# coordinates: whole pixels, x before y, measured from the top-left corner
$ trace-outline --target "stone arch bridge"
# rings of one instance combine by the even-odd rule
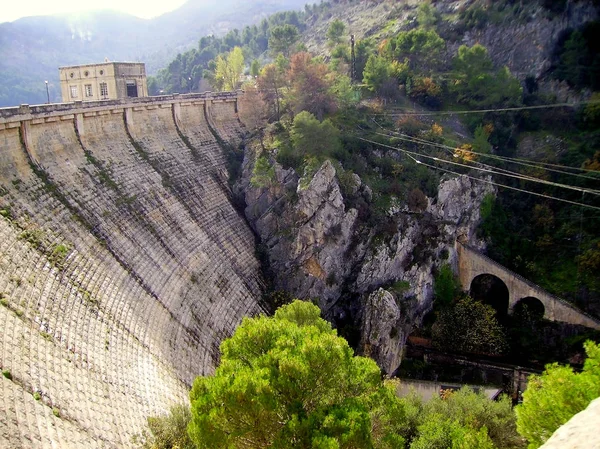
[[[530,303],[536,303],[543,307],[543,317],[548,320],[566,322],[600,330],[600,321],[583,312],[564,300],[547,292],[540,287],[489,258],[470,246],[457,242],[459,277],[461,284],[465,290],[470,290],[473,282],[480,275],[491,275],[503,282],[508,291],[508,308],[511,313],[517,304],[524,300]]]

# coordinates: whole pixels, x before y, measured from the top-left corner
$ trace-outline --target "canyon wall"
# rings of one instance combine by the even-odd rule
[[[186,402],[189,387],[196,375],[211,373],[218,360],[218,346],[244,317],[261,312],[262,279],[254,251],[254,235],[230,202],[224,145],[239,145],[242,129],[238,120],[235,94],[201,94],[91,103],[67,104],[0,109],[0,364],[3,372],[0,388],[0,448],[74,447],[131,447],[144,428],[147,416],[166,412],[171,405]]]
[[[301,177],[291,168],[285,169],[258,145],[248,145],[237,190],[245,195],[246,216],[260,238],[261,248],[269,267],[274,289],[289,292],[295,297],[316,300],[324,315],[359,352],[372,357],[386,373],[391,375],[398,368],[406,339],[432,305],[435,273],[446,263],[456,269],[458,260],[455,244],[457,237],[479,248],[482,244],[474,233],[480,218],[480,206],[484,196],[496,193],[491,184],[471,180],[467,177],[444,177],[440,182],[436,198],[424,198],[422,209],[413,211],[406,205],[389,208],[384,218],[389,232],[384,239],[374,227],[360,222],[358,209],[349,206],[342,193],[336,168],[327,160],[313,175]],[[262,186],[252,182],[256,160],[262,155],[267,157],[273,169],[273,178]],[[354,192],[369,202],[373,201],[371,189],[354,174]]]

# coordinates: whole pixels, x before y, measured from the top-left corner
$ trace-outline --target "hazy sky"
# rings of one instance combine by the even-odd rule
[[[148,18],[156,17],[161,14],[175,9],[182,5],[187,0],[171,0],[167,1],[149,0],[59,0],[2,0],[3,5],[0,8],[0,23],[12,21],[22,17],[31,16],[59,14],[89,10],[108,9],[112,9],[128,13],[139,17]]]

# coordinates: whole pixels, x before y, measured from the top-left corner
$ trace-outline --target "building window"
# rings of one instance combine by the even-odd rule
[[[85,96],[87,97],[91,97],[93,96],[92,85],[90,84],[86,84],[85,87]]]
[[[138,97],[138,93],[136,81],[134,80],[128,80],[126,81],[127,95],[129,97]]]
[[[104,73],[103,69],[102,71],[101,69],[99,73],[101,74],[99,75],[101,75],[105,74]]]
[[[85,71],[84,74],[87,78],[89,75],[89,71]]]
[[[76,86],[70,86],[70,90],[71,98],[77,98],[78,96],[78,87]]]
[[[108,88],[107,83],[100,83],[100,93],[103,99],[105,99],[107,96],[108,98]]]

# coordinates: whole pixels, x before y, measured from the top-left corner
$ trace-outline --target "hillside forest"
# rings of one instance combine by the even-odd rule
[[[390,209],[405,207],[417,213],[427,208],[427,197],[435,197],[441,176],[458,173],[478,178],[488,174],[499,188],[496,196],[487,197],[481,207],[481,222],[478,233],[492,259],[593,315],[600,318],[600,236],[598,232],[598,206],[600,97],[597,92],[600,67],[597,21],[586,21],[577,29],[565,28],[553,45],[548,71],[518,77],[506,67],[493,63],[493,51],[480,44],[462,45],[462,36],[489,27],[525,24],[540,16],[551,23],[565,13],[566,2],[514,2],[507,0],[493,3],[473,1],[455,11],[443,3],[423,3],[417,7],[387,2],[370,2],[386,11],[385,22],[371,22],[364,35],[351,43],[348,23],[338,18],[361,2],[326,2],[306,6],[303,11],[278,13],[255,25],[217,37],[201,37],[197,48],[179,55],[149,83],[152,92],[186,92],[207,81],[214,90],[244,89],[240,113],[248,128],[255,131],[264,150],[254,169],[253,184],[266,186],[273,181],[273,161],[307,176],[315,172],[326,158],[335,164],[347,207],[357,208],[364,227],[376,229],[380,239],[390,238],[394,228],[388,219]],[[504,338],[498,345],[527,360],[534,354],[539,361],[564,357],[582,342],[580,335],[563,342],[549,323],[541,323],[533,309],[510,317],[501,317]],[[371,202],[356,194],[351,181],[356,173],[373,191]],[[433,315],[456,299],[451,293],[449,298],[438,297]],[[547,87],[557,85],[578,101],[566,104],[562,91]]]
[[[427,219],[425,211],[443,176],[461,174],[495,185],[497,194],[484,198],[477,234],[491,258],[599,319],[600,315],[600,200],[600,43],[598,15],[559,32],[543,70],[514,73],[494,57],[500,50],[464,38],[487,30],[559,22],[573,5],[564,1],[472,1],[457,7],[449,2],[422,2],[417,5],[373,0],[361,9],[361,2],[339,0],[306,6],[303,11],[278,13],[255,25],[220,36],[201,37],[197,48],[180,54],[149,82],[152,93],[190,92],[208,84],[213,90],[241,89],[240,116],[258,149],[251,180],[253,187],[268,188],[276,184],[275,163],[299,173],[301,189],[327,159],[335,166],[346,207],[357,209],[361,231],[375,231],[377,243],[391,239],[398,228],[392,210],[404,210]],[[575,375],[570,368],[551,365],[543,376],[533,379],[516,416],[507,402],[494,403],[466,389],[426,404],[413,397],[394,400],[393,385],[364,384],[367,369],[346,367],[342,378],[356,383],[357,396],[325,390],[312,402],[290,387],[311,388],[285,376],[313,372],[307,350],[296,353],[269,332],[282,333],[302,347],[300,333],[329,332],[292,307],[302,307],[295,303],[277,310],[273,332],[266,318],[245,321],[231,340],[222,344],[222,363],[213,377],[198,378],[191,392],[192,408],[173,409],[168,417],[151,418],[147,444],[156,447],[219,447],[272,447],[340,447],[481,448],[538,447],[561,425],[598,395],[595,378]],[[507,362],[540,365],[557,360],[570,361],[583,354],[584,340],[600,341],[598,333],[546,321],[535,307],[525,305],[508,316],[487,288],[464,294],[448,263],[437,268],[433,308],[413,335],[429,338],[437,350],[501,357]],[[291,301],[290,292],[272,291],[266,295],[273,309]],[[588,357],[583,373],[596,373],[597,345],[586,343]],[[241,150],[229,150],[232,183],[240,176]],[[230,399],[248,394],[264,405],[247,408]],[[254,351],[243,338],[269,343],[276,346]],[[370,188],[370,198],[356,192],[356,175]],[[352,329],[337,326],[353,347],[358,343]],[[406,286],[401,281],[386,287],[400,297]],[[579,403],[570,403],[568,391],[581,391]],[[282,422],[270,421],[269,412],[288,417]],[[410,376],[416,367],[403,366],[398,374]],[[382,13],[377,19],[364,12],[371,7]],[[284,404],[273,398],[298,398]],[[258,418],[264,426],[246,426]],[[262,257],[269,278],[268,257]],[[543,422],[551,414],[556,420]]]

